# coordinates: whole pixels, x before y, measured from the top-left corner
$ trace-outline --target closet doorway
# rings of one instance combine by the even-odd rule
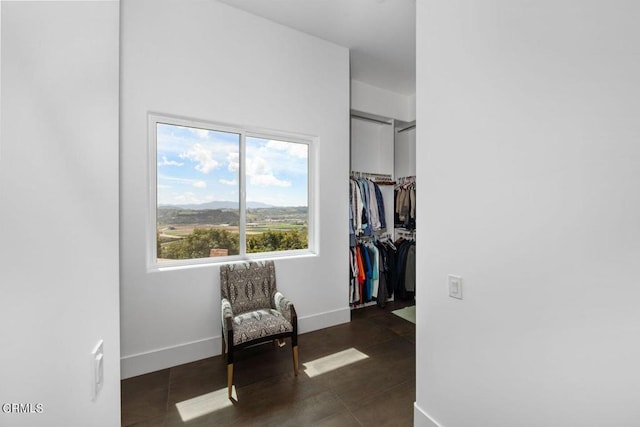
[[[375,305],[385,309],[389,301],[402,302],[404,307],[395,314],[415,323],[415,288],[416,208],[417,204],[415,166],[416,123],[360,111],[351,110],[351,146],[350,203],[349,304],[354,309]]]

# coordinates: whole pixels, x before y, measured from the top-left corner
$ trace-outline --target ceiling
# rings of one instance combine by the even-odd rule
[[[226,4],[284,25],[346,47],[350,49],[351,78],[384,89],[405,95],[415,95],[415,0],[219,0]]]

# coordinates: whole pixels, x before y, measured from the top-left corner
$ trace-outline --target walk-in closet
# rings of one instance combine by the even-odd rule
[[[417,224],[415,220],[417,207],[415,166],[416,122],[352,109],[351,114],[351,128],[349,206],[350,251],[349,256],[349,304],[354,309],[376,304],[383,309],[387,302],[400,300],[411,303],[415,297],[415,253]]]

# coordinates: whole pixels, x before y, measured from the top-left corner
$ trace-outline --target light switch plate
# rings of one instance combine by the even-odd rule
[[[453,298],[463,299],[462,290],[462,277],[454,275],[448,275],[448,282],[449,296]]]

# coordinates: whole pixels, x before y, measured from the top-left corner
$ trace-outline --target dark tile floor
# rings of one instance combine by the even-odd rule
[[[122,426],[129,426],[395,426],[413,426],[413,403],[415,399],[415,325],[391,313],[395,309],[403,307],[408,303],[391,302],[383,309],[374,306],[352,311],[352,323],[299,335],[300,374],[296,378],[293,373],[290,343],[281,348],[269,344],[253,347],[236,354],[234,382],[237,401],[228,400],[226,392],[226,364],[221,355],[124,380],[121,384],[122,398]],[[362,360],[310,377],[312,361],[345,351],[346,355],[358,355]]]

